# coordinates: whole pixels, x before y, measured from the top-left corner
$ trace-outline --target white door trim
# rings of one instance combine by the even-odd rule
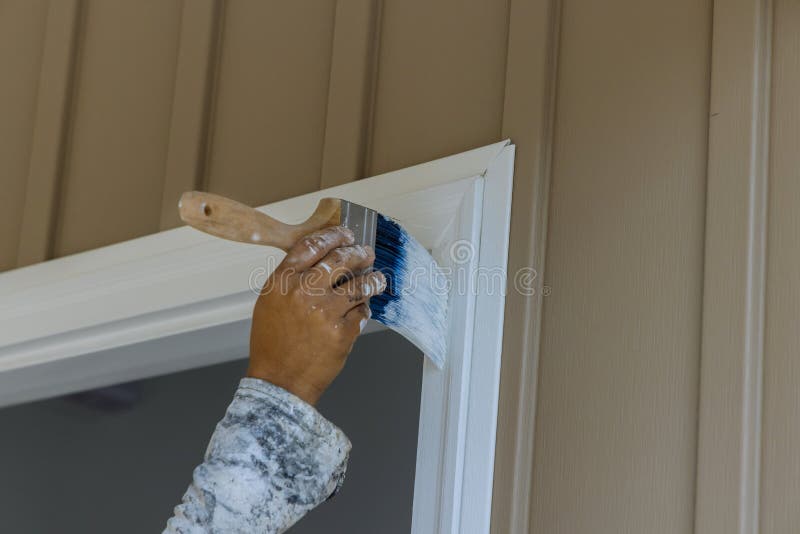
[[[184,227],[0,274],[0,407],[86,389],[246,357],[250,313],[256,296],[251,288],[284,254],[273,249],[226,242]],[[446,366],[440,372],[426,361],[423,378],[412,531],[422,533],[489,532],[511,198],[514,146],[505,141],[435,161],[264,206],[261,210],[289,222],[300,222],[324,195],[346,198],[396,218],[452,272],[449,329],[450,346]],[[480,277],[491,271],[496,288]]]

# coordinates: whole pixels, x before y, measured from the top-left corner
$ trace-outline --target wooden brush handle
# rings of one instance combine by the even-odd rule
[[[192,191],[183,194],[178,205],[181,219],[190,226],[207,233],[225,239],[248,243],[272,246],[288,251],[297,241],[305,235],[319,229],[340,224],[341,210],[341,200],[333,198],[325,198],[321,199],[314,213],[303,223],[292,225],[281,222],[255,209],[225,197],[204,192]]]

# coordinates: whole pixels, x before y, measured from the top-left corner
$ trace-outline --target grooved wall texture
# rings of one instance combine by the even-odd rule
[[[797,417],[800,410],[800,359],[798,353],[800,346],[800,330],[797,325],[800,311],[800,128],[800,3],[793,0],[778,0],[775,4],[771,71],[769,183],[767,239],[766,312],[761,450],[760,532],[764,534],[780,534],[794,531],[800,523],[800,511],[797,506],[797,496],[800,491],[800,422]]]
[[[319,0],[294,2],[239,0],[0,0],[0,181],[5,201],[0,214],[0,271],[152,233],[178,224],[174,206],[182,190],[199,188],[262,204],[487,144],[509,135],[518,146],[512,221],[511,268],[525,267],[533,258],[532,225],[547,222],[544,282],[550,289],[538,324],[523,324],[531,300],[510,294],[506,334],[516,354],[506,354],[499,421],[493,532],[511,533],[510,502],[529,512],[529,531],[538,534],[692,533],[695,512],[705,221],[708,147],[713,0],[467,0]],[[787,500],[796,495],[800,478],[797,365],[799,152],[800,14],[796,0],[775,1],[771,102],[772,106],[763,419],[762,526],[765,533],[789,532],[800,520]],[[539,372],[528,386],[537,402],[519,400],[520,361]],[[535,434],[525,452],[514,451],[520,421],[535,421]],[[523,338],[541,327],[539,361]],[[545,197],[549,202],[548,216],[534,222],[529,213]],[[530,483],[529,495],[514,494],[519,478]],[[533,465],[522,474],[514,469],[528,453]]]

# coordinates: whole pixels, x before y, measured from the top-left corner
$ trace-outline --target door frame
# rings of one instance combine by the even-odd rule
[[[5,406],[246,357],[250,314],[256,297],[255,286],[284,255],[277,250],[220,240],[186,227],[182,227],[0,274],[0,403]],[[489,533],[499,386],[513,170],[514,146],[507,140],[449,157],[263,206],[258,209],[287,222],[299,222],[312,212],[320,198],[328,196],[344,198],[371,207],[400,221],[451,274],[447,362],[441,371],[426,360],[423,373],[412,529],[416,533]]]

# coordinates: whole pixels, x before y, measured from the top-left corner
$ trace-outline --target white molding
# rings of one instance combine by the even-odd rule
[[[702,336],[695,531],[712,534],[758,534],[759,526],[761,444],[762,372],[764,352],[764,317],[769,141],[769,115],[772,29],[772,2],[768,0],[738,0],[714,3],[710,109],[709,144]]]
[[[475,295],[472,278],[467,275],[474,271],[478,263],[477,254],[469,254],[466,263],[456,264],[450,252],[451,246],[472,246],[479,242],[483,186],[483,179],[475,178],[465,192],[451,232],[433,254],[443,268],[452,270],[452,286],[448,306],[448,349],[445,366],[440,373],[431,362],[426,360],[423,369],[423,376],[416,474],[415,482],[412,533],[423,534],[434,532],[442,534],[459,532],[460,491],[463,474],[465,422],[468,407],[466,397],[471,368],[475,312]],[[465,284],[459,284],[455,280],[463,280]]]
[[[246,357],[250,314],[256,295],[249,289],[252,272],[264,272],[265,256],[277,264],[283,254],[272,249],[222,241],[185,227],[0,274],[0,406]],[[396,218],[431,251],[444,266],[454,268],[449,320],[449,350],[446,365],[441,372],[426,360],[423,378],[413,518],[413,532],[430,533],[489,532],[505,292],[479,285],[472,275],[482,268],[506,269],[514,147],[505,141],[439,160],[264,206],[260,209],[283,220],[296,223],[312,212],[319,198],[326,196],[344,197]],[[471,244],[472,252],[465,263],[453,264],[449,247],[462,239]],[[458,288],[457,279],[464,279],[466,286]]]
[[[448,355],[445,367],[441,373],[427,360],[424,367],[419,438],[414,498],[412,533],[488,533],[490,529],[495,446],[505,297],[514,153],[514,146],[508,146],[489,166],[481,178],[476,178],[465,193],[451,233],[445,236],[434,253],[441,265],[452,272],[450,304]],[[496,284],[489,283],[483,275],[494,275]],[[460,262],[458,250],[469,251]]]
[[[485,492],[483,488],[492,487],[493,480],[499,396],[505,303],[504,293],[512,291],[513,277],[508,277],[509,236],[515,148],[512,144],[494,161],[486,172],[483,199],[479,254],[479,267],[490,278],[483,278],[478,282],[475,320],[476,329],[473,340],[473,351],[468,397],[468,417],[466,430],[463,484],[461,492],[460,532],[477,532],[486,533],[490,532],[493,491]],[[505,285],[501,286],[496,273],[505,273]]]

